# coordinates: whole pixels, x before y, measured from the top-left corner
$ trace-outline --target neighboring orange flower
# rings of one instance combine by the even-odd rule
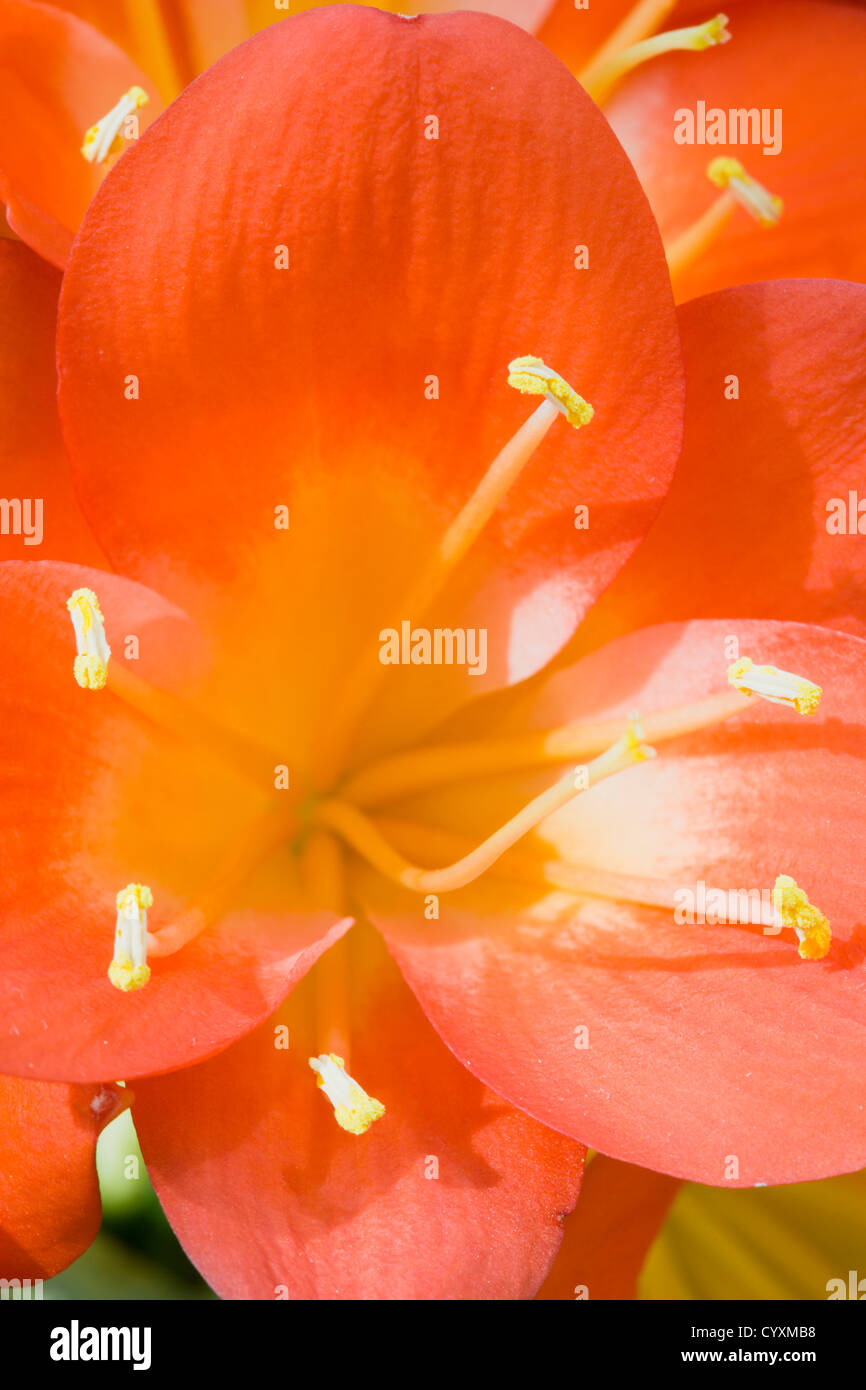
[[[498,13],[532,31],[562,59],[604,109],[636,167],[665,236],[677,299],[750,280],[821,274],[857,280],[866,278],[861,231],[866,205],[861,169],[866,157],[866,122],[861,76],[866,50],[866,17],[857,7],[820,0],[729,0],[720,14],[703,0],[602,0],[580,9],[572,0],[494,0],[474,7]],[[0,0],[0,68],[6,89],[5,138],[0,140],[0,193],[10,201],[10,223],[23,238],[59,266],[65,263],[70,239],[100,173],[80,169],[76,134],[139,83],[152,99],[143,124],[213,62],[257,31],[285,19],[287,11],[266,0],[63,0],[68,16],[28,0]],[[767,136],[742,146],[740,131],[712,131],[721,144],[704,144],[707,111],[750,111],[774,124],[771,160],[760,157]],[[678,144],[674,135],[685,111],[697,122],[694,143]],[[88,25],[98,28],[139,65],[134,68]],[[424,1],[420,11],[448,10],[453,5]],[[32,55],[46,49],[53,61],[32,65]],[[293,0],[292,13],[317,5]],[[63,46],[69,50],[60,69],[55,58]],[[20,70],[28,71],[27,88],[20,86]],[[396,11],[404,0],[380,7]]]
[[[0,0],[0,197],[10,229],[54,265],[65,265],[72,239],[106,169],[81,157],[81,145],[86,132],[130,89],[152,89],[148,104],[134,112],[137,125],[126,130],[143,130],[162,108],[149,79],[123,52],[93,28],[59,9],[25,0]]]
[[[660,58],[639,69],[615,91],[603,109],[634,163],[671,254],[676,294],[680,301],[727,285],[796,275],[866,280],[866,86],[866,13],[859,7],[806,0],[736,0],[728,7],[733,41],[725,47],[708,51],[690,64],[680,53]],[[727,121],[720,131],[729,138],[720,145],[674,143],[677,113],[750,110],[767,112],[763,125],[778,136],[778,153],[764,158],[765,134],[758,144],[734,144]],[[764,230],[746,216],[730,193],[716,196],[707,179],[707,165],[716,155],[736,158],[783,206],[782,215]],[[706,134],[704,120],[694,134]]]

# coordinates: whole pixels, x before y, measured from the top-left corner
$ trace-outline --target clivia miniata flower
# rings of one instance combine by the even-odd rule
[[[276,25],[217,64],[149,128],[106,177],[75,240],[62,286],[58,334],[60,419],[78,501],[49,526],[68,479],[54,438],[41,451],[50,559],[0,565],[5,659],[0,757],[8,775],[0,853],[1,1065],[11,1106],[26,1085],[54,1108],[127,1090],[149,1171],[174,1230],[211,1285],[226,1297],[533,1297],[549,1274],[579,1183],[585,1145],[664,1174],[735,1186],[817,1177],[864,1164],[857,879],[865,826],[859,751],[866,699],[859,556],[824,528],[825,501],[848,488],[865,429],[857,409],[866,290],[837,282],[746,286],[674,309],[663,248],[639,182],[599,109],[540,44],[503,22],[469,13],[411,20],[342,6]],[[781,927],[676,924],[672,894],[695,879],[776,890]],[[382,664],[380,632],[403,624],[430,633],[486,633],[489,662],[473,677],[465,662]],[[46,267],[11,244],[0,248],[3,295],[42,294],[51,339]],[[45,379],[33,376],[8,407],[15,420]],[[591,274],[574,266],[575,243],[590,247]]]

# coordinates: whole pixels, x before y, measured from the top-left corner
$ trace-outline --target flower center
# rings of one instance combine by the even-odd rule
[[[654,756],[654,751],[643,742],[643,732],[637,719],[633,717],[621,738],[604,753],[586,766],[575,768],[534,799],[477,847],[454,863],[440,870],[423,870],[403,859],[381,835],[369,819],[349,802],[336,799],[322,802],[313,810],[314,824],[332,830],[386,877],[419,893],[436,893],[458,889],[474,881],[538,824],[577,796],[607,777]]]
[[[504,876],[539,882],[539,866],[514,848],[543,821],[600,782],[656,755],[646,738],[661,742],[706,728],[744,712],[755,696],[809,714],[818,706],[821,688],[803,677],[743,658],[728,668],[729,689],[676,708],[651,713],[644,723],[632,715],[623,733],[620,720],[579,723],[520,737],[435,747],[383,759],[351,776],[338,793],[315,796],[303,807],[269,809],[232,841],[215,876],[176,919],[150,934],[146,917],[154,898],[146,886],[132,882],[118,894],[115,951],[108,973],[112,985],[127,993],[151,979],[147,958],[172,955],[219,918],[253,873],[273,851],[289,842],[299,853],[309,905],[344,912],[340,843],[404,889],[426,894],[460,890],[497,865]],[[459,856],[442,868],[424,868],[407,859],[366,812],[376,806],[434,786],[576,760],[591,759],[572,768],[476,846],[460,846]],[[423,611],[442,589],[560,414],[576,429],[592,421],[593,409],[569,384],[538,357],[520,357],[510,363],[508,382],[519,392],[543,396],[540,404],[498,455],[454,521],[404,603],[404,611]],[[100,604],[92,589],[78,589],[66,601],[76,639],[75,679],[84,690],[106,690],[179,737],[200,743],[262,784],[272,776],[273,756],[247,740],[211,722],[176,697],[152,687],[114,662],[109,676],[110,651]],[[540,883],[569,892],[662,906],[669,894],[664,885],[550,861],[541,870]],[[336,1051],[311,1060],[343,1126],[361,1134],[382,1111],[347,1074]],[[826,921],[789,877],[777,880],[781,919],[798,933],[802,956],[815,960],[827,952],[830,936]],[[382,664],[373,660],[354,671],[338,725],[345,743],[382,675]],[[347,982],[338,977],[328,995],[346,1002]],[[330,1036],[345,1054],[338,1019]]]
[[[385,759],[348,779],[339,796],[311,800],[302,817],[296,808],[267,811],[234,840],[214,878],[185,911],[154,934],[148,932],[147,911],[154,905],[151,890],[133,882],[118,894],[114,957],[108,971],[112,984],[125,992],[142,987],[151,978],[146,956],[172,955],[217,919],[258,866],[277,848],[291,841],[302,850],[306,888],[312,904],[343,911],[340,856],[335,853],[334,836],[387,878],[416,893],[435,894],[462,889],[508,856],[503,876],[539,882],[539,864],[509,852],[543,821],[601,781],[655,756],[646,734],[661,742],[710,727],[742,713],[755,697],[792,708],[803,716],[815,712],[822,689],[804,677],[743,657],[727,668],[731,689],[679,707],[650,714],[643,725],[635,715],[612,742],[619,721],[580,723],[516,738],[440,746]],[[559,763],[592,755],[591,760],[568,771],[478,845],[466,848],[445,868],[423,868],[409,861],[364,810],[439,785]],[[601,873],[577,865],[548,862],[541,869],[540,882],[574,894],[669,906],[671,888],[627,876]],[[107,684],[109,650],[99,601],[91,590],[81,589],[68,599],[78,650],[74,673],[81,688],[102,690]],[[781,921],[797,932],[802,957],[819,960],[829,950],[830,926],[791,879],[783,875],[776,884]],[[511,365],[520,390],[547,391],[550,378],[537,361],[521,359]],[[585,417],[589,407],[558,377],[556,410]],[[177,730],[178,712],[172,699],[162,708],[156,692],[142,682],[144,707],[150,715],[168,714],[170,728]],[[223,750],[233,763],[238,751],[231,739]]]

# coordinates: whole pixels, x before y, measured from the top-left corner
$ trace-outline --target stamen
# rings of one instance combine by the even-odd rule
[[[712,243],[730,220],[738,205],[744,207],[763,227],[770,228],[777,224],[784,210],[783,202],[747,173],[738,161],[729,157],[718,157],[707,166],[707,176],[714,185],[722,190],[719,196],[698,219],[666,245],[666,257],[673,278],[695,261]]]
[[[694,262],[709,247],[731,219],[736,211],[738,204],[732,193],[727,189],[683,232],[665,245],[666,258],[672,277]]]
[[[315,992],[315,1016],[317,1033],[328,1051],[349,1059],[351,1006],[350,971],[347,945],[340,943],[322,954],[316,963],[313,979]],[[326,831],[313,830],[305,838],[300,853],[300,879],[306,902],[312,912],[327,908],[344,917],[348,912],[344,865],[344,848],[337,838]]]
[[[520,883],[540,889],[548,888],[566,892],[577,897],[588,897],[655,907],[669,912],[676,905],[677,882],[597,869],[590,865],[538,856],[537,848],[520,845],[507,851],[489,872],[489,877],[508,883]],[[468,853],[472,846],[466,836],[429,826],[390,817],[377,817],[375,823],[380,832],[405,853],[417,858],[440,858]]]
[[[82,588],[73,592],[67,602],[75,633],[77,652],[74,664],[74,675],[79,686],[86,689],[103,689],[106,684],[110,651],[106,638],[103,618],[97,597],[91,589]]]
[[[385,1106],[379,1101],[368,1095],[358,1083],[346,1072],[343,1059],[332,1053],[309,1059],[309,1065],[317,1074],[317,1086],[323,1090],[334,1107],[335,1120],[344,1130],[356,1135],[364,1134],[385,1112]]]
[[[614,50],[606,47],[579,76],[580,83],[598,104],[602,103],[617,83],[632,70],[653,58],[672,51],[690,51],[699,52],[729,42],[732,36],[727,28],[728,17],[719,13],[712,19],[701,24],[667,31],[619,46]]]
[[[437,870],[423,869],[407,861],[384,839],[370,819],[354,806],[339,800],[323,802],[314,810],[314,823],[334,830],[364,858],[388,878],[411,890],[425,894],[457,890],[474,881],[539,823],[600,781],[635,764],[655,756],[655,751],[643,742],[643,730],[637,717],[633,715],[624,733],[606,752],[588,764],[572,770],[533,800],[475,849],[448,867]]]
[[[544,396],[553,402],[575,429],[590,422],[594,414],[593,408],[557,373],[550,368],[539,358],[528,356],[515,359],[509,364],[508,384],[522,393]]]
[[[828,953],[831,942],[831,933],[829,922],[817,908],[810,903],[808,898],[792,877],[780,874],[776,879],[773,891],[773,903],[775,911],[783,926],[793,929],[799,938],[798,953],[802,959],[816,960],[824,958]]]
[[[560,376],[544,367],[543,401],[499,452],[470,497],[444,535],[433,558],[394,611],[420,617],[430,607],[530,461],[560,413],[569,414],[563,396],[574,402],[575,427],[591,419],[592,409]],[[327,744],[316,750],[314,760],[319,770],[320,785],[331,783],[344,758],[357,723],[372,700],[386,670],[371,643],[353,670],[348,674],[327,731]],[[539,358],[514,360],[543,366]],[[558,397],[553,394],[553,381],[557,382]]]
[[[378,806],[430,787],[596,756],[613,742],[622,726],[621,718],[593,722],[577,723],[516,737],[440,745],[388,757],[359,771],[341,787],[341,799],[366,807]],[[728,689],[707,698],[647,715],[643,721],[647,742],[654,744],[700,731],[743,713],[752,703],[750,695]]]
[[[121,131],[126,120],[149,101],[148,95],[142,88],[135,86],[125,93],[113,108],[86,132],[81,149],[82,156],[90,163],[101,164],[124,147],[124,141]]]
[[[74,592],[67,602],[75,633],[78,654],[74,664],[75,679],[82,688],[101,690],[108,685],[109,692],[159,726],[168,730],[183,740],[206,748],[262,787],[270,782],[275,764],[281,760],[276,753],[213,721],[172,694],[152,686],[116,661],[112,666],[109,682],[108,665],[111,652],[106,636],[103,616],[95,592],[83,587]]]
[[[714,185],[724,190],[729,190],[733,197],[764,227],[773,227],[778,223],[784,208],[784,202],[747,173],[740,162],[728,156],[723,156],[711,161],[707,168],[707,176]]]
[[[813,714],[818,707],[822,693],[822,688],[805,678],[770,665],[756,666],[749,657],[743,657],[728,668],[728,681],[737,689],[745,693],[757,695],[770,702],[789,706],[802,715]]]
[[[623,19],[593,56],[590,62],[577,76],[585,90],[594,96],[594,87],[598,78],[617,55],[654,34],[675,7],[677,0],[639,0]]]
[[[152,892],[146,885],[131,883],[117,894],[116,902],[117,912],[114,956],[108,970],[108,978],[117,989],[127,992],[141,988],[149,981],[151,972],[146,962],[147,948],[147,911],[153,904]]]

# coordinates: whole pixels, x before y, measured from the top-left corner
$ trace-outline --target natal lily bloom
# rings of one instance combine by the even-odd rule
[[[218,64],[116,164],[88,214],[65,277],[60,316],[61,411],[79,498],[118,575],[56,562],[2,566],[9,668],[0,743],[14,780],[3,847],[3,989],[15,1025],[0,1040],[0,1067],[17,1075],[79,1082],[135,1077],[134,1113],[148,1166],[171,1222],[211,1284],[227,1296],[529,1296],[543,1283],[577,1191],[583,1142],[663,1171],[731,1185],[814,1176],[864,1163],[856,896],[850,881],[865,831],[856,742],[866,711],[862,641],[824,628],[750,621],[669,624],[620,639],[567,671],[512,691],[562,647],[649,526],[669,480],[679,440],[680,375],[664,254],[638,184],[598,110],[541,47],[499,22],[468,15],[410,21],[341,7],[282,24]],[[764,358],[740,367],[741,397],[765,403],[764,447],[792,447],[791,476],[810,485],[810,448],[845,415],[851,368],[827,358],[823,421],[800,429],[771,335]],[[787,921],[683,926],[673,916],[675,893],[703,876],[712,887],[785,885]],[[787,285],[787,323],[818,345],[838,325]],[[719,297],[755,339],[775,292]],[[425,664],[445,630],[461,636],[484,661]],[[683,536],[703,585],[699,508]],[[823,550],[797,494],[798,540]],[[850,456],[838,446],[826,479],[841,487]],[[861,292],[849,289],[850,333],[863,321]],[[576,241],[589,247],[591,276],[574,266]],[[746,451],[734,401],[731,452]],[[542,394],[529,415],[519,390]]]
[[[4,592],[34,637],[45,621],[55,637],[35,646],[14,699],[39,710],[46,737],[6,755],[22,791],[57,771],[36,838],[67,846],[51,871],[37,849],[10,902],[6,986],[28,993],[31,1034],[16,1006],[3,1064],[27,1074],[139,1076],[203,1059],[269,1018],[296,980],[348,927],[331,839],[308,825],[310,792],[332,788],[348,764],[432,724],[475,688],[528,675],[561,645],[657,511],[679,447],[681,396],[675,324],[662,251],[639,185],[597,110],[544,51],[513,28],[476,18],[415,23],[342,9],[287,24],[209,74],[206,107],[232,106],[229,143],[210,147],[223,171],[188,189],[189,244],[178,226],[163,249],[211,259],[191,242],[209,225],[222,266],[193,313],[217,354],[189,373],[222,411],[165,374],[173,327],[130,309],[109,317],[138,340],[119,382],[122,416],[104,418],[137,457],[115,480],[149,477],[145,501],[121,504],[144,571],[153,556],[162,588],[185,600],[207,632],[204,648],[177,607],[126,578],[46,564],[7,565]],[[303,991],[291,995],[290,1050],[274,1047],[278,1019],[229,1051],[254,1080],[264,1133],[296,1146],[301,1205],[309,1166],[327,1164],[336,1139],[351,1143],[312,1217],[326,1252],[334,1204],[359,1193],[355,1223],[366,1257],[341,1274],[321,1256],[316,1287],[456,1292],[532,1293],[545,1275],[576,1192],[582,1149],[489,1094],[438,1041],[376,938],[357,930],[351,991],[344,979],[351,948],[333,953],[309,984],[319,1002],[305,1037]],[[394,612],[395,595],[426,584],[408,611],[435,623],[430,601],[455,574],[440,602],[447,621],[487,628],[490,670],[473,677],[466,667],[410,671],[402,728],[381,704],[380,730],[347,700],[380,674],[378,633]],[[106,978],[120,892],[141,885],[150,980],[129,992]],[[106,199],[134,153],[186,178],[202,113],[177,104],[164,127],[155,126],[108,176]],[[346,1076],[387,1109],[365,1134],[345,1134],[306,1059],[343,1057]],[[257,291],[222,258],[245,255],[199,197],[247,167],[258,172],[231,216],[241,239],[266,248]],[[506,367],[533,348],[593,381],[598,420],[578,432],[545,397],[560,392],[576,424],[590,412],[536,361],[515,365],[514,384],[545,393],[530,400],[506,384]],[[440,1230],[426,1257],[382,1267],[370,1225]],[[51,962],[65,982],[54,991],[33,956],[43,910],[71,936]],[[598,518],[592,546],[575,551],[573,488],[582,437],[580,494]],[[344,103],[323,126],[311,74],[331,66]],[[264,99],[285,114],[271,154],[253,154]],[[132,982],[141,915],[122,929],[115,978]],[[390,78],[429,50],[435,58],[425,93]],[[122,238],[90,224],[104,288]],[[576,236],[604,249],[591,283],[573,266]],[[271,1291],[288,1277],[240,1261],[242,1287]],[[70,327],[89,298],[73,265],[65,284]],[[100,661],[99,679],[79,689],[73,668],[76,649]],[[71,357],[62,368],[70,438],[79,400]],[[193,426],[197,457],[210,456],[210,495],[186,465]],[[239,489],[253,421],[257,464],[245,502]],[[306,367],[283,372],[283,343],[303,344]],[[45,988],[52,994],[51,1056],[42,1051]],[[547,486],[520,478],[537,447]],[[320,417],[307,371],[314,363],[322,401],[341,400]],[[153,233],[172,207],[155,183]],[[561,132],[557,151],[536,122],[542,110]],[[353,59],[358,39],[371,59],[363,87]],[[169,512],[176,502],[177,561],[169,561]],[[369,163],[373,106],[384,143]],[[249,339],[251,294],[266,314]],[[468,324],[465,287],[471,285],[481,307]],[[171,488],[156,482],[175,449]],[[106,492],[97,510],[106,522],[116,503]],[[154,525],[152,550],[132,522]],[[281,1176],[281,1231],[291,1214]],[[587,180],[578,186],[568,170],[579,158]],[[381,108],[382,89],[395,94],[391,118]],[[631,228],[612,249],[609,226]],[[570,324],[581,319],[584,342],[574,345]],[[240,330],[224,336],[234,302]],[[247,1130],[265,1170],[271,1158]],[[63,1020],[52,1010],[77,995]],[[286,476],[287,444],[298,466]]]
[[[733,41],[724,48],[710,48],[692,63],[676,52],[637,67],[605,100],[604,111],[635,165],[665,238],[678,299],[739,283],[797,275],[866,280],[866,178],[866,94],[862,78],[866,56],[866,13],[853,6],[804,0],[734,0],[727,8]],[[713,162],[719,155],[739,162],[745,174],[729,183],[713,178]],[[750,111],[748,141],[735,121]]]

